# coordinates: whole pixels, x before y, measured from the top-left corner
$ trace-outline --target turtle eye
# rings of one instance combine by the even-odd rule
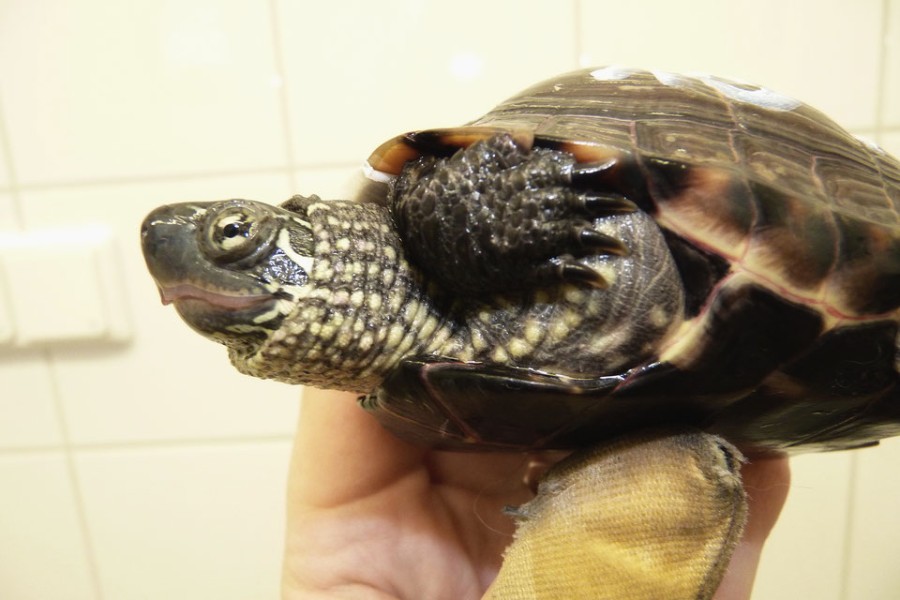
[[[233,263],[247,259],[253,260],[269,253],[274,234],[275,225],[269,215],[259,208],[251,204],[228,203],[215,210],[210,210],[206,217],[204,246],[211,258],[220,263]]]
[[[252,216],[238,212],[224,215],[215,223],[212,233],[213,243],[225,250],[230,251],[253,242],[255,230],[259,227]]]

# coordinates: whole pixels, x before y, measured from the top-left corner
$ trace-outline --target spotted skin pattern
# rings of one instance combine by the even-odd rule
[[[335,386],[364,393],[372,391],[404,358],[413,355],[430,355],[465,361],[481,361],[577,375],[593,375],[600,364],[612,372],[626,367],[636,355],[647,355],[678,319],[682,308],[674,268],[665,245],[649,218],[639,213],[617,217],[617,221],[600,225],[623,239],[632,251],[628,258],[609,259],[593,256],[592,265],[611,280],[608,290],[585,289],[571,285],[533,290],[520,294],[471,299],[450,296],[407,261],[388,212],[375,205],[296,198],[282,207],[297,213],[311,224],[315,256],[308,289],[279,328],[252,353],[232,353],[232,360],[239,369],[253,375],[296,383]],[[642,293],[660,286],[667,288],[656,294]]]

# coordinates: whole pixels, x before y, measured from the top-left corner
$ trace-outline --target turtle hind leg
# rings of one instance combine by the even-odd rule
[[[553,468],[539,485],[537,498],[514,511],[519,520],[515,541],[507,550],[501,570],[485,597],[491,600],[628,598],[638,600],[709,600],[718,587],[747,519],[747,502],[739,472],[743,459],[737,450],[719,437],[701,433],[654,436],[633,435],[573,455]]]
[[[596,219],[635,210],[634,205],[622,196],[602,187],[602,176],[611,162],[580,164],[568,152],[539,148],[528,150],[518,144],[509,134],[498,134],[459,150],[449,158],[426,157],[407,164],[394,186],[391,199],[392,212],[407,251],[413,261],[444,288],[458,295],[479,295],[528,289],[565,282],[602,288],[606,284],[599,273],[579,260],[590,255],[623,255],[628,251],[620,241],[595,229]]]

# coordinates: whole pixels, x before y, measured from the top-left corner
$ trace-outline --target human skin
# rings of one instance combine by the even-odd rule
[[[500,569],[503,551],[513,538],[514,522],[503,511],[504,507],[520,505],[533,497],[532,489],[522,482],[538,457],[552,462],[557,456],[519,453],[456,453],[435,451],[411,445],[396,438],[356,405],[355,394],[306,389],[289,474],[286,539],[282,591],[283,599],[480,599]],[[741,470],[750,505],[748,523],[715,600],[741,600],[749,598],[762,547],[784,504],[789,484],[788,460],[781,458],[752,459]]]

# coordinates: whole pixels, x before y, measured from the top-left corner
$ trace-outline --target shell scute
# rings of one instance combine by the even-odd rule
[[[695,121],[685,119],[672,121],[640,121],[635,124],[636,147],[643,153],[690,161],[695,164],[737,164],[738,158],[728,133],[726,123],[699,127]]]
[[[841,213],[836,213],[836,221],[840,230],[838,248],[840,268],[836,268],[828,282],[829,305],[837,307],[849,316],[872,315],[876,318],[887,318],[898,319],[897,312],[900,307],[900,239],[884,228],[870,222],[853,218]]]
[[[811,295],[818,295],[818,288],[834,269],[837,258],[837,229],[832,211],[820,203],[807,201],[801,196],[794,195],[788,196],[775,189],[752,182],[750,186],[755,208],[755,218],[746,254],[740,261],[754,271],[772,278],[784,286],[799,290],[809,290]]]
[[[734,261],[739,260],[746,250],[748,237],[757,218],[751,190],[746,181],[728,170],[715,167],[692,167],[679,163],[651,158],[648,163],[650,194],[655,201],[657,221],[665,228],[691,241],[698,246]]]
[[[745,165],[746,176],[765,185],[798,195],[817,198],[824,198],[825,191],[807,160],[807,153],[793,144],[752,135],[743,135],[738,138],[736,145],[741,164]],[[791,187],[787,188],[783,185],[783,181],[791,181]]]

